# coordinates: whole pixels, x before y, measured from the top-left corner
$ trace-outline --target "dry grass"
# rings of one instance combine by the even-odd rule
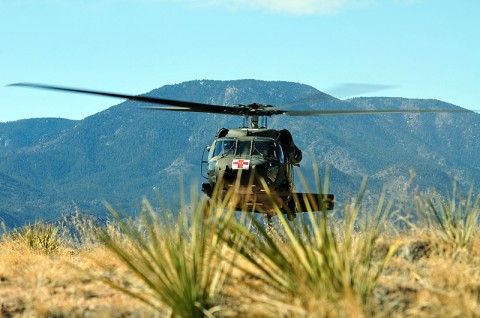
[[[53,255],[34,251],[25,246],[19,246],[16,242],[7,240],[0,243],[0,316],[13,317],[53,317],[90,316],[99,317],[122,316],[141,316],[154,312],[138,302],[131,299],[126,295],[108,286],[99,278],[105,278],[121,281],[126,274],[124,266],[111,254],[103,246],[87,250],[75,250],[63,247]],[[105,266],[101,267],[96,263],[98,259],[103,260]]]
[[[472,237],[473,243],[470,247],[459,250],[455,244],[444,240],[443,231],[428,229],[417,229],[401,236],[402,244],[397,254],[391,261],[387,269],[381,277],[376,295],[379,307],[377,309],[378,313],[388,313],[388,316],[401,317],[409,316],[416,317],[480,317],[480,237],[478,233]]]
[[[46,233],[55,250],[30,243],[40,236],[40,242],[45,242],[42,226],[34,227],[38,231],[27,231],[28,241],[20,235],[3,235],[0,242],[0,317],[189,317],[193,315],[201,317],[465,317],[480,317],[480,235],[478,229],[478,204],[470,200],[463,202],[462,221],[443,226],[450,216],[433,209],[431,204],[415,206],[429,221],[401,229],[391,229],[392,223],[385,219],[392,207],[383,195],[374,211],[361,211],[362,190],[357,201],[345,209],[343,219],[333,222],[326,213],[307,215],[308,227],[298,221],[289,222],[280,215],[269,232],[263,231],[262,225],[233,218],[227,200],[218,203],[221,209],[209,206],[208,217],[198,217],[205,209],[199,200],[173,218],[165,214],[161,218],[146,201],[146,213],[137,220],[120,219],[99,229],[93,223],[82,221],[78,214],[74,222],[80,227],[74,240],[67,237],[62,226],[52,236],[52,230]],[[459,206],[437,196],[435,204],[455,209]],[[361,214],[374,216],[366,227],[356,217]],[[462,233],[461,245],[458,236],[447,232]]]
[[[459,250],[452,244],[445,242],[442,234],[428,229],[418,229],[396,236],[380,235],[375,250],[377,261],[381,260],[389,247],[400,239],[400,245],[381,276],[367,306],[360,305],[355,301],[346,297],[333,301],[326,295],[314,296],[307,287],[300,287],[295,295],[282,293],[270,286],[265,280],[255,278],[240,270],[233,271],[224,288],[224,306],[228,306],[223,315],[258,317],[342,317],[346,316],[371,317],[480,317],[480,238],[477,233],[470,249]],[[119,291],[103,281],[107,280],[126,287],[141,285],[136,276],[114,255],[102,246],[86,249],[72,249],[64,247],[54,255],[41,254],[4,240],[0,245],[0,316],[21,317],[117,317],[170,316],[169,307],[159,313],[147,305]],[[361,234],[353,242],[360,241]],[[245,266],[252,266],[243,260]]]

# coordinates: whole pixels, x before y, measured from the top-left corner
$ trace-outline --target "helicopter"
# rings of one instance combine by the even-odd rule
[[[269,220],[277,214],[277,209],[288,217],[292,221],[298,213],[310,211],[333,210],[336,203],[334,194],[295,192],[294,181],[294,167],[299,166],[302,159],[302,152],[295,144],[292,135],[288,129],[275,130],[267,127],[268,118],[276,115],[301,116],[350,115],[373,114],[438,113],[472,112],[464,109],[426,109],[360,110],[337,109],[331,110],[288,110],[285,106],[276,106],[258,103],[231,105],[218,105],[137,95],[132,95],[51,85],[28,83],[16,83],[8,86],[15,86],[111,97],[136,101],[151,104],[139,108],[162,111],[193,112],[240,116],[244,119],[241,128],[223,128],[219,129],[212,143],[204,149],[201,161],[201,175],[208,180],[202,184],[202,191],[210,201],[215,194],[223,198],[233,189],[240,198],[235,201],[235,208],[239,210],[264,214]],[[303,103],[312,97],[297,102]],[[289,106],[297,103],[290,103]]]

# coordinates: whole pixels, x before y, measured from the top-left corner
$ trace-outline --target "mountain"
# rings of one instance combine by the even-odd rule
[[[134,213],[139,211],[141,198],[144,194],[154,203],[159,195],[167,203],[178,201],[180,182],[189,187],[192,182],[201,183],[200,164],[203,149],[214,140],[217,130],[222,127],[241,127],[243,118],[235,116],[146,110],[138,108],[140,102],[126,101],[79,121],[52,118],[24,120],[0,124],[0,218],[10,226],[32,222],[38,219],[51,220],[79,209],[95,215],[105,216],[104,200],[119,209]],[[341,201],[356,193],[363,176],[369,176],[370,193],[379,193],[386,186],[391,192],[403,188],[409,179],[409,171],[414,170],[417,174],[411,187],[444,191],[451,188],[455,179],[461,188],[468,189],[480,176],[478,153],[480,149],[478,128],[480,123],[480,116],[474,113],[450,113],[446,114],[422,114],[303,117],[277,116],[269,119],[269,127],[279,129],[288,128],[292,133],[296,143],[304,152],[302,170],[308,180],[312,182],[312,158],[322,167],[329,165],[331,190]],[[164,86],[144,95],[222,105],[250,104],[254,102],[278,105],[304,100],[304,105],[293,106],[289,109],[353,109],[458,108],[442,101],[383,97],[357,98],[341,101],[304,84],[250,80],[224,81],[202,80]]]

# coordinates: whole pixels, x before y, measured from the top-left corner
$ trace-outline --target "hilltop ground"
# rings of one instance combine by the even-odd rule
[[[392,246],[396,247],[395,252],[377,279],[371,293],[366,293],[367,299],[356,298],[358,280],[353,279],[352,288],[342,288],[334,298],[324,294],[329,289],[318,282],[319,293],[305,285],[298,288],[298,293],[281,292],[273,278],[271,286],[266,280],[248,273],[239,268],[255,267],[246,258],[237,257],[237,268],[231,272],[220,289],[219,312],[204,312],[206,316],[238,316],[261,317],[342,317],[346,314],[361,317],[480,317],[480,236],[476,231],[471,234],[468,244],[459,247],[442,229],[427,226],[396,233],[389,231],[381,232],[375,240],[368,269],[372,276],[381,265]],[[0,245],[0,315],[7,317],[118,317],[175,316],[176,309],[161,302],[155,309],[119,290],[119,286],[134,293],[148,294],[144,281],[110,248],[109,241],[93,242],[73,245],[61,240],[36,245],[25,239],[25,232],[21,235],[4,235]],[[359,266],[359,253],[365,253],[362,243],[365,239],[365,233],[355,232],[352,237],[349,252],[352,267]],[[293,243],[277,238],[278,247],[288,255]],[[337,235],[341,256],[345,236]],[[110,235],[115,240],[126,240],[117,233]],[[280,221],[274,225],[273,235],[278,235],[276,228],[282,226]],[[59,237],[58,229],[53,229],[53,236]],[[168,254],[169,242],[165,242],[165,253]],[[257,252],[261,257],[263,252],[258,246]],[[37,235],[46,235],[42,232],[37,229]],[[195,243],[189,239],[188,247]],[[260,262],[269,263],[265,257]],[[131,242],[125,243],[132,250]],[[333,231],[342,231],[338,227]],[[301,264],[301,258],[295,261]]]

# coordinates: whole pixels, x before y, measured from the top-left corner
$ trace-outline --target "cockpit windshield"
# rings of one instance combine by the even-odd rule
[[[257,139],[253,141],[252,155],[260,155],[265,158],[276,158],[275,144],[274,144],[273,140],[269,140]]]
[[[216,142],[214,150],[211,156],[212,157],[219,156],[225,154],[231,154],[231,155],[235,154],[235,148],[236,140],[234,139],[220,139]]]
[[[251,151],[251,147],[252,141],[250,140],[239,140],[238,143],[237,149],[235,154],[238,156],[245,157],[250,156]]]
[[[255,156],[261,156],[265,158],[277,159],[276,147],[273,139],[246,139],[246,140],[231,138],[221,138],[216,141],[215,147],[211,153],[210,158],[218,156],[227,155],[234,155],[242,157]]]

